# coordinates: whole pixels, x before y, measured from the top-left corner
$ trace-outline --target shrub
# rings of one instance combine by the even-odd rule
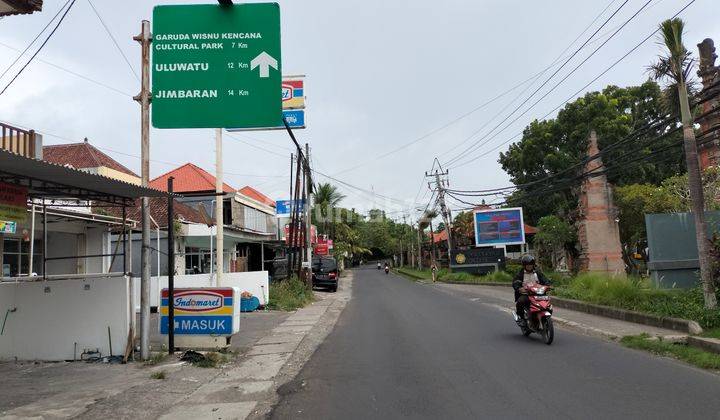
[[[151,379],[162,380],[166,379],[166,371],[164,370],[159,370],[161,371],[153,372],[150,377]]]
[[[652,287],[647,280],[634,277],[628,278],[614,277],[598,274],[584,273],[568,281],[566,285],[557,287],[555,294],[559,296],[609,306],[649,313],[666,317],[672,317],[695,320],[704,328],[720,327],[720,311],[710,311],[705,309],[702,288],[698,286],[692,289],[680,290],[662,290]]]
[[[517,263],[511,262],[507,262],[505,266],[505,267],[504,271],[512,276],[516,275],[522,268],[522,266],[519,262]]]
[[[285,280],[271,283],[270,288],[270,300],[268,304],[269,308],[287,311],[291,311],[303,307],[314,300],[314,296],[311,287],[299,279],[295,276]]]

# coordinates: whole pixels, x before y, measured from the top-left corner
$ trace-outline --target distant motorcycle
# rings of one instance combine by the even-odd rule
[[[515,310],[511,312],[517,324],[521,329],[523,335],[527,336],[533,333],[540,334],[544,342],[549,345],[553,342],[554,336],[554,330],[552,318],[553,307],[550,301],[550,297],[546,293],[553,288],[550,286],[535,283],[524,286],[530,302],[529,311],[526,307],[524,315],[524,322],[518,316]]]
[[[384,269],[386,275],[388,274],[390,269],[389,266],[386,265]]]
[[[381,263],[378,262],[377,264],[377,268],[379,271],[382,267]]]

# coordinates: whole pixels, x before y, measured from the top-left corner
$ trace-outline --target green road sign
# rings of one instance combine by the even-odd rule
[[[281,70],[280,15],[278,3],[254,3],[228,6],[212,5],[189,5],[155,6],[153,13],[152,73],[152,123],[155,128],[222,128],[226,127],[245,128],[277,126],[282,117]]]

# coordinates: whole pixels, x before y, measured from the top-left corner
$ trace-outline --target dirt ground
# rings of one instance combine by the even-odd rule
[[[156,413],[171,405],[179,396],[192,391],[217,375],[219,370],[198,368],[178,361],[176,357],[167,359],[156,365],[148,366],[142,363],[117,364],[113,363],[61,362],[54,363],[40,362],[0,362],[0,377],[2,381],[2,391],[0,395],[0,418],[24,418],[28,416],[41,416],[45,418],[60,418],[81,415],[100,415],[103,411],[103,401],[113,401],[115,418],[144,418],[142,405],[147,410],[144,414]],[[232,337],[230,364],[236,358],[241,357],[254,343],[287,318],[289,313],[274,311],[241,314],[241,332]],[[146,402],[124,413],[121,407],[124,397],[136,399],[140,395]],[[160,348],[162,336],[153,333],[150,338],[154,348]],[[161,381],[151,378],[153,373],[164,371],[169,380]],[[157,319],[153,318],[150,325],[157,325]]]

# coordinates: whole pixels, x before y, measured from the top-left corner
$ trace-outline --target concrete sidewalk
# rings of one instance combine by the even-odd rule
[[[292,379],[332,328],[351,295],[352,272],[341,278],[338,293],[319,291],[315,293],[316,301],[307,307],[290,313],[276,311],[242,314],[241,333],[233,337],[231,344],[232,355],[227,364],[218,369],[197,367],[172,357],[153,366],[134,363],[123,365],[78,362],[48,363],[21,362],[17,363],[0,363],[0,374],[6,386],[0,396],[0,419],[42,418],[47,419],[75,418],[84,419],[111,418],[115,419],[156,418],[244,418],[254,412],[265,413],[277,398],[277,388]],[[153,379],[150,375],[162,372],[165,380]]]
[[[296,311],[254,344],[239,365],[225,370],[184,398],[177,400],[171,411],[158,418],[175,420],[205,418],[242,419],[252,415],[260,416],[269,410],[277,397],[278,388],[294,377],[334,325],[340,313],[351,296],[352,282],[352,272],[341,279],[337,293],[317,293],[318,300],[311,305]]]
[[[678,340],[688,336],[677,331],[608,318],[562,308],[554,307],[553,318],[558,326],[563,326],[588,335],[614,340],[630,335],[646,334],[673,340]],[[462,296],[478,303],[493,306],[502,311],[507,311],[509,320],[511,319],[510,311],[514,309],[514,295],[512,289],[508,287],[448,284],[436,283],[427,285],[456,296]]]

